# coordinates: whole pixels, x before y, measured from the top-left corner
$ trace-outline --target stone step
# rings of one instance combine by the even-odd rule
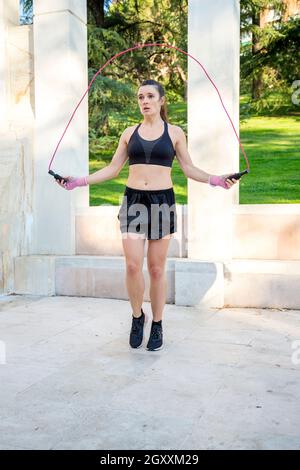
[[[208,261],[174,258],[168,257],[166,264],[167,293],[165,302],[183,306],[209,307],[213,308],[236,307],[278,308],[300,309],[300,261],[246,260]],[[59,256],[33,255],[16,257],[14,261],[14,294],[84,296],[101,298],[128,299],[125,281],[125,256]],[[145,280],[145,288],[144,301],[150,301],[149,292],[149,275],[147,269],[147,259],[144,258],[143,272]]]
[[[244,260],[233,260],[224,264],[224,287],[225,293],[224,306],[244,307],[275,308],[300,309],[300,261],[296,260]]]

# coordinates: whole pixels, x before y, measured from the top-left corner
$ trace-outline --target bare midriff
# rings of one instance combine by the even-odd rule
[[[129,173],[127,182],[127,186],[137,189],[146,190],[157,190],[171,188],[173,185],[171,177],[171,168],[160,165],[140,164],[129,165]]]

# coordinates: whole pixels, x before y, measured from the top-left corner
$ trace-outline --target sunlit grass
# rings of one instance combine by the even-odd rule
[[[240,182],[239,195],[241,204],[300,203],[300,156],[299,152],[300,144],[300,116],[266,117],[252,117],[241,124],[240,129],[240,137],[249,160],[250,166],[250,174],[243,178]],[[244,167],[243,157],[241,157],[241,163]]]

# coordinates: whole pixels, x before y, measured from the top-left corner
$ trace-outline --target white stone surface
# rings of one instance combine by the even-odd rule
[[[300,308],[300,261],[254,260],[232,260],[234,261],[224,263],[225,290],[224,306],[229,306],[236,307],[243,306],[263,308]]]
[[[299,430],[300,411],[299,392],[299,364],[293,360],[293,343],[300,338],[300,311],[285,311],[258,309],[199,309],[166,305],[163,318],[164,349],[152,352],[145,349],[150,329],[150,322],[146,325],[143,346],[137,350],[131,349],[128,342],[131,323],[131,310],[128,301],[89,298],[10,296],[0,302],[1,339],[6,347],[6,364],[0,365],[0,449],[89,449],[93,450],[112,449],[174,450],[195,449],[243,449],[247,450],[276,449],[300,449]],[[142,307],[151,321],[151,305],[145,302]]]
[[[12,292],[14,287],[14,278],[13,261],[15,256],[27,254],[32,237],[32,215],[33,157],[33,126],[34,114],[32,50],[32,28],[29,26],[19,27],[19,0],[0,0],[0,141],[0,265],[0,292]]]
[[[51,256],[37,256],[20,257],[16,257],[14,261],[14,271],[15,275],[14,291],[17,294],[48,295],[55,295],[55,257]]]
[[[240,28],[238,0],[201,0],[190,0],[188,20],[188,51],[204,66],[205,72],[193,58],[188,57],[188,118],[189,150],[193,164],[210,174],[225,174],[239,170],[239,145],[229,120],[222,106],[218,93],[208,78],[206,72],[218,88],[225,107],[237,131],[239,127],[239,43]],[[230,190],[211,186],[188,179],[188,188],[189,207],[188,216],[188,257],[192,259],[228,259],[232,257],[232,203],[238,203],[238,184]]]
[[[48,165],[59,141],[76,108],[88,87],[87,64],[86,0],[59,2],[36,0],[34,4],[34,45],[36,122],[35,135],[35,158],[34,173],[35,177],[34,196],[34,239],[30,248],[32,254],[75,254],[75,217],[74,213],[76,206],[88,206],[88,187],[68,192],[62,189],[48,173]],[[88,174],[88,100],[85,96],[66,131],[51,168],[56,172],[64,176],[84,176]]]
[[[72,14],[77,16],[82,22],[86,24],[87,16],[87,1],[75,0],[33,0],[34,4],[34,15],[39,15],[46,14],[54,12],[59,13],[69,12]]]
[[[288,308],[300,309],[300,261],[249,260],[237,260],[223,263],[217,260],[213,262],[175,258],[167,258],[166,267],[167,289],[167,303],[174,303],[178,305],[216,308],[229,307]],[[15,271],[16,287],[14,292],[20,294],[55,295],[87,296],[104,298],[123,299],[128,299],[127,290],[125,284],[126,265],[124,256],[29,256],[15,258]],[[145,256],[143,270],[145,286],[144,300],[149,300],[149,277],[147,267],[147,261]],[[38,264],[39,270],[34,269]]]
[[[125,258],[122,256],[108,257],[110,256],[78,256],[76,257],[60,257],[56,260],[55,283],[55,291],[56,295],[73,295],[105,298],[128,299],[128,295],[125,282],[125,275],[126,271]],[[167,303],[174,303],[174,260],[168,259],[166,265],[167,292],[166,297]],[[144,297],[147,302],[150,299],[149,292],[150,281],[147,269],[147,260],[144,259],[143,273],[145,281],[145,290]]]
[[[224,304],[224,284],[223,263],[201,261],[188,259],[184,260],[176,260],[175,267],[175,304],[177,305],[188,306],[222,308]]]
[[[233,245],[232,250],[234,259],[288,260],[300,260],[300,204],[244,204],[242,205],[233,205],[233,215],[232,219],[233,227]]]

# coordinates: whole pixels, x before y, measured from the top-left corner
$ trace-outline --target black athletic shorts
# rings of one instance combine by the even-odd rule
[[[173,187],[159,190],[144,190],[136,189],[126,186],[125,189],[121,206],[117,217],[120,222],[120,229],[122,233],[128,232],[140,234],[143,233],[149,239],[159,239],[165,236],[173,233],[177,231],[177,218],[175,198]]]

